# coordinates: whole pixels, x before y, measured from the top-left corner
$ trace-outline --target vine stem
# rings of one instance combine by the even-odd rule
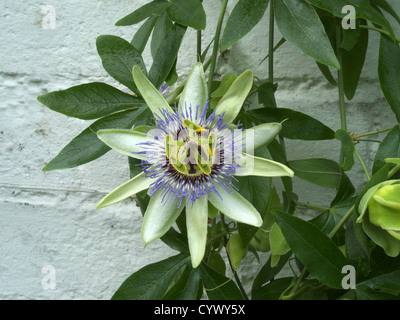
[[[211,60],[209,75],[208,84],[208,89],[209,101],[211,97],[212,86],[213,84],[213,79],[215,71],[217,56],[219,48],[220,37],[222,25],[228,1],[229,0],[224,0],[222,6],[219,17],[216,30],[215,38]]]
[[[274,2],[270,1],[269,24],[269,52],[268,56],[269,58],[268,62],[269,68],[268,66],[269,82],[273,84],[274,78],[274,28],[274,8],[273,3]]]
[[[363,133],[356,135],[353,136],[353,139],[357,140],[359,138],[367,136],[375,135],[389,131],[393,129],[394,128],[393,126],[391,127],[379,130]]]
[[[379,28],[374,27],[366,25],[361,25],[358,27],[365,29],[367,29],[379,32],[382,34],[386,35],[391,38],[393,39],[393,36],[391,35],[387,32],[386,31]],[[400,43],[400,39],[396,37],[394,39],[395,41]]]
[[[298,206],[307,208],[319,211],[324,212],[328,210],[329,210],[329,208],[313,204],[300,202],[294,199],[292,199],[292,202],[296,204]]]
[[[381,143],[381,142],[380,140],[368,139],[356,139],[357,142],[370,142]]]
[[[274,8],[273,1],[269,1],[269,29],[268,40],[269,44],[268,53],[268,80],[272,85],[274,81],[274,52],[276,49],[274,46],[274,35],[275,25]],[[290,209],[290,205],[292,197],[292,181],[286,177],[281,178],[285,189],[286,195],[287,205],[286,210],[288,213]],[[284,138],[279,134],[279,141],[285,162],[287,162],[287,156]],[[276,102],[274,102],[274,107],[277,108]],[[282,44],[285,43],[281,39]]]
[[[282,46],[286,41],[286,39],[285,38],[281,38],[281,40],[274,46],[273,51],[274,52]],[[261,60],[260,65],[267,59],[269,58],[270,54],[269,52],[265,57]]]
[[[339,101],[340,113],[341,125],[341,129],[347,131],[346,108],[345,104],[344,83],[344,77],[342,69],[342,55],[340,47],[341,39],[341,27],[340,23],[336,23],[336,27],[337,55],[338,60],[340,65],[340,69],[338,71],[338,85]],[[342,144],[340,155],[340,165],[342,165],[344,161],[344,155],[343,146]]]
[[[200,62],[201,62],[202,50],[202,34],[201,30],[198,30],[197,33],[197,61]]]
[[[355,148],[354,151],[354,152],[362,167],[368,180],[368,182],[371,178],[371,177],[365,164],[359,153]]]
[[[331,240],[333,237],[339,230],[350,217],[352,214],[355,208],[355,206],[354,204],[342,218],[338,223],[332,230],[329,234],[328,236]]]

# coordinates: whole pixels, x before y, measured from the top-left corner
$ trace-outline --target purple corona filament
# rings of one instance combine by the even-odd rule
[[[175,106],[175,112],[160,109],[160,115],[155,116],[155,124],[147,134],[151,141],[139,144],[143,151],[137,153],[146,154],[146,158],[141,163],[145,176],[154,180],[150,186],[148,194],[152,197],[157,192],[161,190],[162,202],[166,203],[178,199],[178,208],[182,203],[186,197],[188,204],[192,204],[201,197],[207,196],[214,192],[221,198],[216,188],[216,184],[227,192],[232,194],[232,189],[236,189],[231,181],[236,170],[240,166],[234,161],[242,155],[243,140],[240,125],[229,130],[230,124],[223,124],[223,115],[216,115],[215,110],[207,118],[208,103],[205,104],[200,113],[199,105],[194,108],[189,105],[182,106],[180,111]],[[167,154],[166,137],[169,136],[183,144],[190,144],[189,140],[185,138],[185,134],[188,129],[183,120],[189,120],[202,129],[201,133],[197,133],[196,137],[213,135],[216,139],[214,150],[214,158],[219,160],[215,163],[210,162],[208,175],[201,171],[199,166],[188,164],[187,167],[193,170],[186,173],[179,172]],[[180,138],[183,134],[184,139]]]

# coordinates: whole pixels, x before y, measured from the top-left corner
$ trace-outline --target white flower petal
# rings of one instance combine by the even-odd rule
[[[96,208],[98,209],[106,207],[123,200],[141,191],[148,189],[152,181],[152,179],[145,177],[143,172],[125,183],[121,185],[112,191],[108,194],[98,203]]]
[[[193,206],[189,203],[186,207],[186,223],[187,229],[188,241],[192,264],[193,268],[196,268],[201,262],[203,258],[205,253],[207,237],[208,219],[208,197],[201,197],[194,202]]]
[[[162,202],[163,194],[163,190],[161,189],[151,198],[144,216],[144,219],[142,225],[141,236],[142,240],[146,245],[161,237],[168,231],[184,208],[186,199],[183,199],[180,207],[178,208],[179,199],[177,198],[173,201]]]
[[[245,100],[252,87],[253,83],[253,74],[251,70],[246,70],[234,81],[228,90],[218,103],[215,109],[216,115],[221,115],[225,113],[223,121],[225,123],[229,123],[233,121],[236,117],[240,111]]]
[[[246,152],[251,152],[256,149],[272,142],[282,129],[282,125],[279,123],[265,123],[246,130],[243,133],[245,138],[246,146]]]
[[[253,176],[276,177],[285,176],[294,177],[294,172],[288,167],[278,162],[263,158],[255,157],[247,154],[243,154],[242,158],[237,161],[242,167],[237,168],[234,175],[239,176]]]
[[[167,102],[159,91],[154,86],[150,81],[143,73],[141,69],[135,65],[132,72],[134,81],[140,93],[144,99],[146,103],[153,113],[155,115],[162,115],[159,109],[165,109],[172,113],[173,111]]]
[[[188,107],[187,108],[191,107],[191,120],[194,121],[196,120],[196,109],[198,105],[199,107],[197,116],[199,117],[203,109],[204,105],[207,100],[208,91],[204,73],[203,66],[201,63],[196,63],[192,69],[188,77],[183,91],[180,98],[179,103],[179,112],[181,113],[182,108]]]
[[[233,191],[231,194],[226,191],[219,185],[215,185],[216,188],[222,199],[214,192],[209,194],[209,200],[218,210],[231,219],[236,221],[258,227],[262,226],[262,219],[259,213],[251,203],[247,200],[239,193],[237,191]]]
[[[110,147],[119,152],[125,155],[142,160],[146,158],[146,154],[138,154],[135,152],[143,152],[144,148],[139,145],[139,143],[145,143],[150,141],[154,141],[154,138],[148,137],[145,133],[131,130],[117,129],[111,129],[109,130],[98,130],[97,134],[100,140]]]

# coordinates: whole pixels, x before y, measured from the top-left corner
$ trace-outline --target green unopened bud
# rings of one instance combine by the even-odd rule
[[[360,215],[356,222],[362,222],[364,230],[371,239],[385,250],[386,254],[393,257],[397,256],[400,252],[400,180],[389,180],[375,186],[368,190],[360,201],[359,210]]]
[[[370,222],[376,226],[380,227],[385,230],[391,235],[400,241],[400,183],[395,185],[388,185],[381,188],[376,191],[371,198],[368,205],[369,214],[369,218]]]
[[[242,260],[246,255],[247,251],[246,249],[243,245],[241,238],[239,234],[232,234],[227,244],[226,249],[233,268],[236,270],[240,268],[240,264]]]

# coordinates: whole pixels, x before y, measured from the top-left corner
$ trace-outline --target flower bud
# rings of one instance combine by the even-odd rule
[[[380,227],[385,230],[396,239],[400,240],[400,184],[395,185],[388,185],[383,187],[379,189],[375,192],[370,200],[368,205],[369,215],[369,219],[372,224],[376,226]]]
[[[362,223],[364,231],[375,243],[383,248],[388,256],[396,257],[400,252],[400,180],[390,180],[379,184],[369,189],[360,201],[359,210],[360,215],[356,222]]]
[[[233,268],[236,270],[239,269],[242,259],[246,256],[247,250],[243,245],[241,238],[239,234],[232,234],[227,244],[226,249]]]

